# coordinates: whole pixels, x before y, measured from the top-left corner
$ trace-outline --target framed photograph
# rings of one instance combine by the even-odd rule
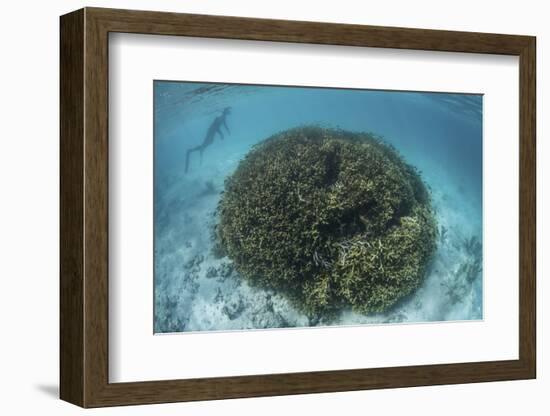
[[[61,17],[61,213],[60,398],[83,407],[92,407],[526,379],[536,378],[535,287],[536,210],[535,173],[535,37],[91,8],[82,9]]]

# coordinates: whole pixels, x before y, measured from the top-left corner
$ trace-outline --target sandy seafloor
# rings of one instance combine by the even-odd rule
[[[376,133],[395,146],[408,162],[416,166],[430,189],[440,231],[437,249],[424,282],[416,292],[385,313],[367,316],[344,310],[330,325],[350,325],[475,320],[483,319],[482,248],[482,145],[481,96],[450,94],[438,94],[300,89],[277,89],[164,82],[155,84],[155,187],[154,320],[156,333],[281,328],[328,325],[323,319],[310,320],[290,305],[285,298],[273,292],[252,287],[242,280],[228,258],[218,258],[213,254],[212,228],[216,221],[216,209],[225,178],[235,170],[240,160],[253,144],[287,128],[310,124]],[[227,120],[232,133],[222,141],[218,138],[205,152],[201,164],[198,155],[192,156],[190,173],[184,174],[185,150],[201,142],[209,123],[228,104],[234,110]]]

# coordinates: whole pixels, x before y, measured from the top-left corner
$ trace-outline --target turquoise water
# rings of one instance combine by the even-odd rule
[[[216,221],[216,207],[226,179],[253,145],[282,130],[309,124],[373,133],[394,146],[408,162],[419,169],[423,179],[430,188],[440,230],[438,248],[423,285],[411,296],[384,314],[364,316],[345,310],[331,325],[381,324],[483,319],[482,297],[482,95],[266,86],[154,81],[154,153],[155,332],[170,332],[257,329],[323,325],[300,314],[280,295],[248,286],[233,268],[230,259],[215,257],[212,253],[212,228]],[[190,155],[189,170],[185,173],[186,151],[202,143],[212,122],[227,106],[232,108],[226,119],[231,135],[223,128],[224,140],[217,134],[212,144],[204,149],[202,159],[197,151]]]

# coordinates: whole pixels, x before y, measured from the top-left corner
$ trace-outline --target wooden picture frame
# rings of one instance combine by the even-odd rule
[[[60,268],[60,395],[62,399],[83,407],[93,407],[327,392],[536,378],[536,226],[535,59],[535,37],[510,35],[428,30],[215,16],[91,8],[84,8],[61,17],[61,85],[60,98],[61,124],[60,185],[61,189]],[[108,221],[108,35],[112,32],[340,45],[455,52],[514,55],[519,57],[520,74],[519,109],[520,120],[519,253],[519,359],[515,360],[348,370],[124,383],[110,383],[108,377]]]

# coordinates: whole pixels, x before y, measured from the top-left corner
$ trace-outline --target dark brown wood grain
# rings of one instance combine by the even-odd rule
[[[519,214],[519,282],[520,306],[519,333],[520,341],[519,350],[520,359],[528,370],[532,378],[536,378],[536,42],[535,38],[531,38],[531,42],[523,49],[520,55],[520,98],[519,107],[520,121],[519,142],[520,162],[519,195],[520,199]]]
[[[79,405],[84,405],[83,379],[85,372],[83,357],[84,343],[84,317],[83,313],[84,295],[83,284],[84,280],[83,267],[84,244],[83,211],[84,184],[83,179],[84,167],[83,148],[84,126],[84,11],[80,10],[61,19],[60,26],[60,150],[60,319],[60,398]]]
[[[87,8],[61,17],[61,269],[60,307],[61,339],[61,399],[85,407],[90,407],[312,393],[445,384],[527,379],[536,377],[535,264],[536,235],[535,152],[535,37],[523,36],[365,26],[122,10]],[[331,371],[128,383],[109,383],[108,376],[108,220],[108,32],[115,32],[288,42],[512,55],[520,57],[520,128],[519,135],[520,163],[520,263],[519,275],[520,311],[519,327],[520,339],[518,360]]]

